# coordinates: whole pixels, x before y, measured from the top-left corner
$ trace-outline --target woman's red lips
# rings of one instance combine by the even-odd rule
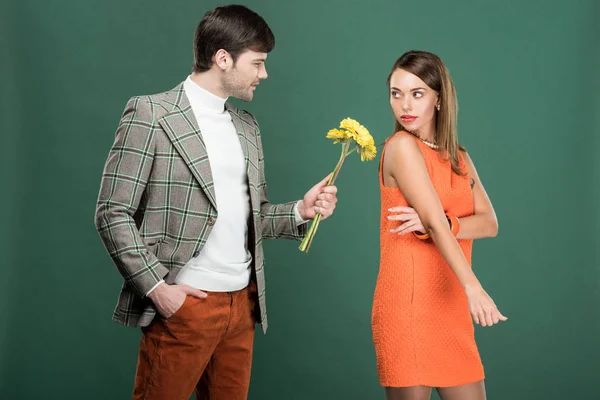
[[[410,122],[416,120],[417,118],[416,116],[408,115],[403,115],[402,114],[401,119],[406,122]]]

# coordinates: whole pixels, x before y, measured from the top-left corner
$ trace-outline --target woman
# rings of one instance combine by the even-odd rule
[[[457,116],[457,102],[453,83],[446,68],[438,56],[427,52],[411,51],[401,56],[396,62],[388,79],[390,102],[396,121],[396,132],[387,142],[382,154],[380,177],[382,203],[381,226],[381,263],[374,296],[372,323],[379,375],[388,400],[428,399],[434,386],[443,400],[485,400],[484,372],[474,338],[473,321],[483,326],[490,326],[507,319],[498,310],[471,270],[471,248],[473,239],[496,236],[498,227],[494,210],[468,154],[458,143],[456,128]]]

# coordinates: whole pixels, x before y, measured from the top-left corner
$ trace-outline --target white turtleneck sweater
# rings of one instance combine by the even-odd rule
[[[221,98],[200,87],[188,77],[184,84],[184,89],[198,123],[208,156],[214,183],[218,216],[206,243],[198,256],[190,260],[182,269],[176,277],[176,284],[187,284],[198,289],[216,292],[236,291],[245,288],[249,282],[251,271],[251,255],[248,248],[248,221],[250,214],[250,201],[247,181],[245,160],[239,139],[229,113],[225,108],[226,99]],[[296,221],[298,225],[304,223],[296,208]],[[147,293],[153,291],[158,284]]]

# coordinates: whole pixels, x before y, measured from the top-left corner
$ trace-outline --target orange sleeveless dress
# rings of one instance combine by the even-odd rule
[[[372,311],[372,330],[379,377],[382,386],[397,387],[419,386],[442,387],[456,386],[484,379],[484,372],[474,337],[474,327],[471,319],[466,295],[454,273],[431,240],[421,241],[411,233],[403,235],[389,232],[400,223],[387,220],[389,208],[397,206],[409,206],[399,188],[385,187],[383,183],[383,167],[384,149],[381,156],[380,179],[381,205],[380,236],[380,267],[375,290]],[[423,155],[430,178],[445,211],[460,217],[472,215],[474,211],[474,201],[469,177],[454,174],[449,161],[444,161],[439,153],[415,138]],[[458,240],[467,260],[471,265],[472,240]],[[394,136],[408,133],[401,131]]]

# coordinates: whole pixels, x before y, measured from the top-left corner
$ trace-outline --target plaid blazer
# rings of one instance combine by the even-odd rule
[[[95,224],[104,245],[124,280],[120,295],[113,316],[113,321],[129,326],[148,326],[156,313],[153,302],[144,295],[162,279],[172,285],[180,269],[201,251],[218,216],[214,187],[209,160],[199,127],[183,87],[183,83],[172,90],[161,94],[133,97],[128,101],[118,126],[115,139],[104,167],[95,216]],[[249,113],[226,103],[244,152],[251,205],[251,215],[249,221],[249,249],[253,258],[252,268],[258,291],[256,316],[265,333],[268,326],[265,293],[264,260],[262,240],[281,238],[301,240],[306,232],[306,225],[296,226],[294,208],[295,202],[276,205],[268,203],[264,169],[264,161],[260,133],[256,119]]]

